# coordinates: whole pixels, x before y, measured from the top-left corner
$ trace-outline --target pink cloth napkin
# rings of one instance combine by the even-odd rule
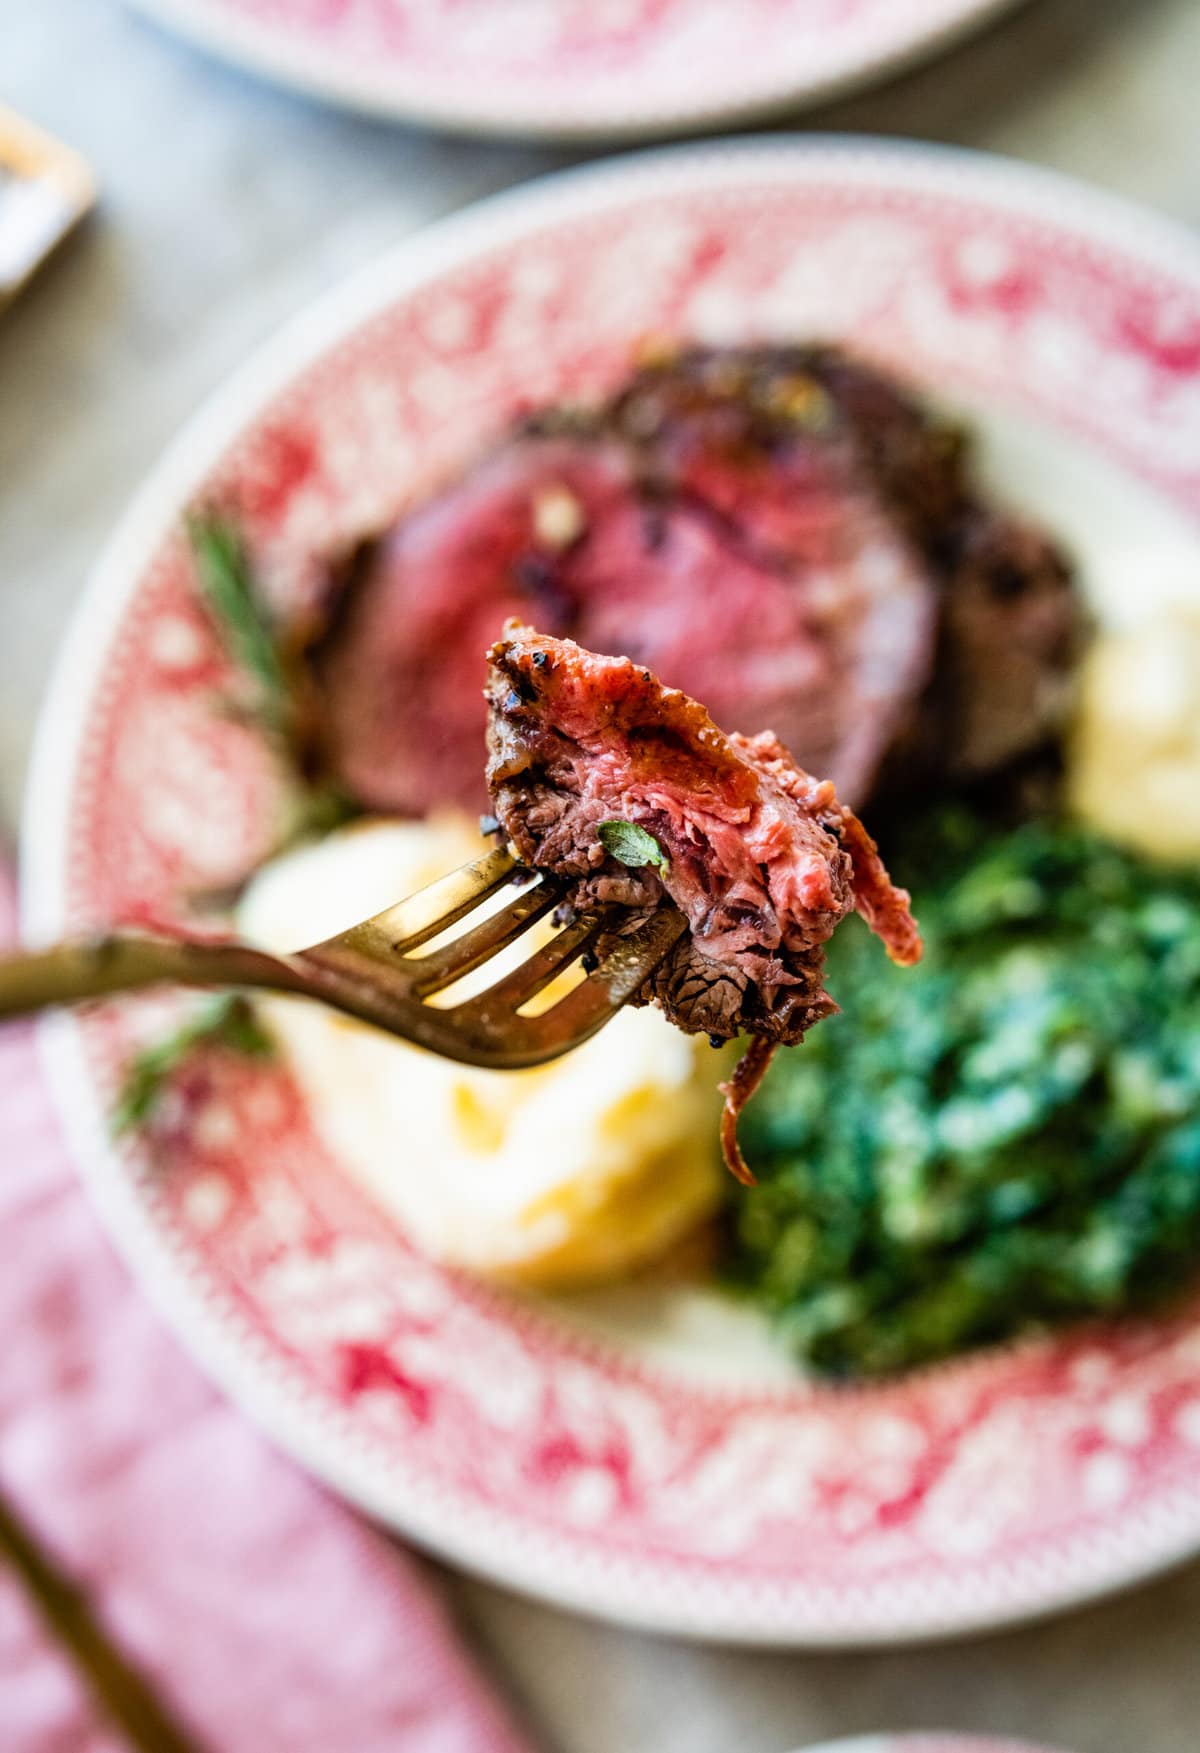
[[[0,1491],[35,1539],[86,1593],[99,1625],[201,1747],[222,1753],[518,1753],[523,1743],[455,1640],[443,1609],[411,1559],[276,1453],[209,1385],[148,1308],[92,1216],[48,1107],[30,1027],[0,1028]],[[7,1753],[118,1753],[127,1743],[108,1723],[14,1578],[0,1561],[0,1742]],[[0,871],[0,943],[13,936],[13,887]]]

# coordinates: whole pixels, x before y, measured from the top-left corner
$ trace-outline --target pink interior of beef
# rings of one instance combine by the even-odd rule
[[[497,626],[513,615],[595,650],[621,651],[708,706],[719,724],[750,735],[770,724],[805,769],[830,777],[850,804],[939,778],[976,778],[1040,747],[1061,728],[1085,622],[1065,561],[1045,535],[986,505],[973,490],[961,438],[887,375],[831,348],[684,349],[642,365],[608,401],[586,410],[541,412],[367,548],[347,590],[330,589],[330,619],[314,649],[315,711],[333,776],[370,809],[417,814],[444,803],[483,807],[477,752],[484,727],[479,656]],[[543,516],[548,498],[568,515]]]
[[[353,793],[373,808],[416,813],[448,801],[476,809],[482,804],[478,752],[484,729],[479,652],[512,614],[598,650],[621,650],[709,706],[719,722],[748,733],[770,723],[807,766],[830,774],[848,797],[862,796],[929,672],[936,607],[933,586],[906,538],[856,472],[848,445],[807,452],[779,475],[765,466],[751,480],[716,458],[679,494],[646,483],[644,458],[608,437],[516,438],[395,527],[372,554],[318,665],[334,765]],[[538,503],[565,491],[578,503],[582,532],[561,550],[538,535]]]

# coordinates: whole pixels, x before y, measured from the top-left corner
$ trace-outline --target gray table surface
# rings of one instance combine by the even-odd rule
[[[14,824],[34,718],[56,646],[96,550],[123,504],[182,420],[245,354],[317,293],[429,219],[581,155],[517,146],[459,143],[327,112],[211,63],[105,0],[0,0],[0,97],[68,138],[89,156],[104,186],[103,216],[0,322],[0,812]],[[447,1576],[446,1585],[465,1632],[548,1753],[606,1753],[645,1748],[661,1753],[773,1753],[828,1737],[886,1727],[950,1726],[1017,1735],[1084,1753],[1194,1753],[1200,1742],[1200,1568],[1192,1567],[1129,1597],[1040,1627],[946,1648],[840,1656],[712,1650],[632,1635],[520,1600],[481,1581]],[[980,38],[904,79],[806,118],[803,125],[935,138],[1018,155],[1071,171],[1200,226],[1200,4],[1195,0],[1031,0]]]

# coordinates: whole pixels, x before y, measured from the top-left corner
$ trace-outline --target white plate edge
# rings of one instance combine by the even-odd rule
[[[465,103],[432,101],[410,94],[398,99],[366,76],[359,78],[339,67],[321,66],[317,50],[266,46],[262,27],[237,18],[218,21],[206,0],[127,0],[127,4],[148,20],[235,69],[286,87],[309,99],[333,104],[376,120],[430,127],[466,138],[538,141],[548,145],[631,144],[698,130],[747,126],[835,101],[910,70],[956,46],[1028,0],[964,0],[961,9],[942,22],[926,26],[910,37],[813,82],[786,79],[776,88],[711,102],[681,102],[633,111],[629,116],[581,121],[566,106],[559,112],[518,104],[507,110],[497,103],[484,115],[468,113]]]

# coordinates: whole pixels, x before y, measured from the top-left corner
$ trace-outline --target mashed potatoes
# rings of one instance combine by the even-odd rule
[[[1172,859],[1200,857],[1200,610],[1176,607],[1134,626],[1107,633],[1098,640],[1085,664],[1070,778],[1071,803],[1076,812],[1106,836],[1135,848]]]
[[[316,1124],[333,1150],[432,1256],[475,1270],[543,1286],[605,1279],[637,1267],[665,1249],[716,1206],[721,1185],[716,1140],[722,1060],[707,1045],[681,1035],[654,1010],[626,1011],[575,1053],[552,1065],[515,1073],[489,1072],[448,1063],[318,1007],[284,997],[259,1001],[309,1093]],[[317,941],[375,912],[481,853],[479,834],[465,818],[447,814],[423,823],[365,822],[282,858],[258,874],[242,902],[238,924],[249,940],[282,952]],[[504,960],[509,966],[549,932],[547,926],[530,931]],[[495,978],[495,965],[470,983],[477,990]]]

